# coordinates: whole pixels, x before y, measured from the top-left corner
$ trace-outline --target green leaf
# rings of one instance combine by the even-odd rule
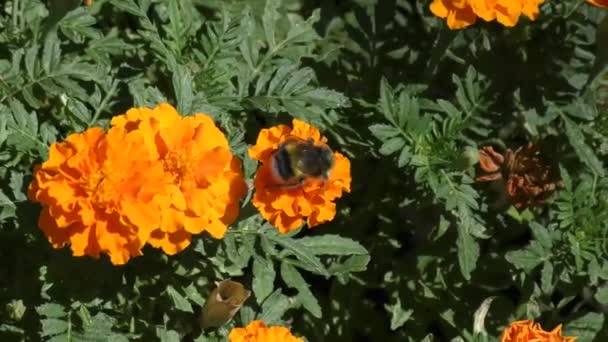
[[[36,307],[36,312],[40,315],[51,318],[59,318],[67,316],[67,314],[65,311],[64,307],[58,304],[52,303],[46,303]]]
[[[271,294],[274,288],[274,283],[276,275],[273,262],[266,259],[258,256],[254,256],[253,269],[253,277],[252,284],[253,292],[255,293],[256,301],[260,304]]]
[[[400,150],[404,147],[406,142],[405,141],[402,137],[394,137],[385,142],[381,147],[379,151],[382,155],[386,155],[384,156],[390,155]]]
[[[281,318],[284,314],[289,308],[290,304],[288,298],[282,294],[280,289],[277,289],[266,299],[262,305],[262,311],[257,319],[263,320],[267,325],[271,325],[279,323]]]
[[[601,177],[605,177],[605,171],[601,162],[590,147],[585,142],[585,138],[580,129],[571,120],[564,116],[564,121],[566,129],[566,135],[570,143],[580,160],[584,163],[597,175]]]
[[[339,274],[346,274],[356,272],[360,272],[365,271],[370,260],[370,255],[355,255],[347,258],[344,262],[340,263],[333,263],[329,268],[329,273],[334,275]]]
[[[594,297],[598,302],[605,305],[608,304],[608,287],[602,287],[598,289],[595,294]]]
[[[603,314],[591,312],[571,322],[566,324],[563,335],[566,336],[573,336],[577,337],[577,341],[584,342],[589,341],[589,342],[593,341],[595,337],[602,328],[604,321],[604,316]]]
[[[546,251],[539,243],[532,242],[529,246],[524,249],[511,251],[507,253],[505,257],[507,261],[508,261],[516,267],[525,271],[528,272],[535,268],[546,260],[548,251]]]
[[[414,312],[412,309],[404,310],[399,297],[397,297],[396,303],[391,305],[386,305],[386,308],[389,312],[391,316],[390,329],[394,331],[402,326],[410,319]]]
[[[389,125],[381,124],[374,124],[369,127],[369,129],[373,135],[377,138],[382,141],[385,141],[400,134],[400,131],[393,126]]]
[[[471,277],[471,273],[476,267],[477,261],[479,257],[479,244],[464,225],[460,225],[458,228],[458,238],[456,243],[458,251],[458,259],[461,273],[465,279],[469,280]]]
[[[309,288],[309,287],[305,280],[297,269],[287,262],[281,262],[281,276],[283,280],[289,287],[297,289],[299,291],[297,298],[301,303],[305,309],[309,311],[315,318],[322,318],[322,310],[317,300]]]
[[[299,260],[305,264],[317,274],[328,275],[328,271],[318,258],[307,247],[302,245],[295,240],[291,238],[281,235],[273,229],[264,231],[264,236],[271,241],[284,248],[292,254]]]
[[[194,312],[192,307],[190,303],[187,298],[183,296],[175,289],[170,285],[168,285],[166,290],[169,295],[172,299],[176,309],[183,311],[192,313]]]
[[[42,325],[42,329],[41,336],[50,336],[59,334],[67,331],[69,327],[69,323],[65,321],[54,318],[50,318],[48,319],[43,319],[40,321]]]
[[[180,114],[185,115],[192,114],[193,92],[192,86],[193,82],[193,77],[187,67],[182,65],[176,65],[173,69],[172,81],[176,99],[177,105],[177,109]]]
[[[305,237],[298,240],[299,244],[305,247],[315,255],[363,255],[368,254],[368,251],[358,242],[351,239],[332,234],[325,234],[321,236]]]
[[[180,336],[179,335],[176,331],[172,330],[166,330],[161,328],[157,330],[157,336],[159,337],[161,342],[180,342],[181,340]]]

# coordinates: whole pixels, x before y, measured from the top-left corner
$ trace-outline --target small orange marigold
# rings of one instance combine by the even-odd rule
[[[608,8],[608,0],[587,0],[587,2],[591,4],[599,7]]]
[[[244,328],[236,328],[232,329],[229,335],[229,342],[266,342],[270,341],[277,342],[304,342],[303,339],[293,336],[291,332],[287,328],[279,326],[268,327],[262,320],[256,320],[251,322]]]
[[[496,21],[507,27],[514,27],[518,22],[519,18],[522,14],[534,21],[539,16],[539,7],[545,0],[433,0],[430,6],[430,10],[435,16],[446,19],[449,29],[462,29],[475,23],[478,17],[486,21]]]
[[[246,185],[243,178],[240,161],[231,153],[227,139],[209,116],[200,113],[183,117],[169,104],[163,103],[154,108],[133,108],[125,114],[112,118],[112,125],[132,131],[141,131],[145,137],[145,144],[150,154],[158,158],[172,181],[159,196],[155,197],[155,203],[159,205],[161,213],[161,224],[151,234],[149,243],[155,247],[162,248],[165,253],[172,255],[186,248],[190,243],[192,234],[198,234],[206,231],[215,238],[223,238],[229,224],[237,218],[239,211],[239,201],[246,193]]]
[[[531,320],[522,320],[511,323],[511,325],[505,329],[501,337],[500,342],[544,342],[542,341],[551,342],[575,342],[577,337],[568,337],[562,336],[562,328],[561,324],[556,327],[550,332],[544,331],[539,324]]]
[[[333,219],[336,213],[336,206],[333,201],[342,196],[344,191],[350,192],[351,177],[350,172],[350,161],[341,153],[333,152],[335,163],[326,183],[314,180],[308,181],[295,188],[277,186],[273,180],[271,166],[271,159],[283,142],[291,136],[305,140],[312,139],[314,144],[321,145],[326,143],[327,139],[321,135],[318,129],[302,121],[294,119],[292,123],[293,128],[284,125],[280,125],[263,130],[259,133],[256,144],[249,149],[249,155],[252,159],[262,162],[261,167],[257,170],[254,182],[256,191],[252,200],[253,205],[259,210],[262,216],[283,233],[296,229],[302,225],[305,217],[310,228]]]
[[[29,187],[28,196],[33,201],[40,202],[43,207],[38,223],[55,249],[70,244],[74,257],[87,255],[97,257],[101,253],[109,254],[112,264],[125,264],[132,256],[141,255],[141,249],[160,222],[158,207],[153,202],[155,195],[163,190],[171,181],[159,161],[147,152],[141,132],[128,132],[121,128],[111,128],[106,135],[101,128],[91,128],[84,132],[70,135],[64,142],[54,143],[50,147],[48,160],[36,167],[33,180]]]

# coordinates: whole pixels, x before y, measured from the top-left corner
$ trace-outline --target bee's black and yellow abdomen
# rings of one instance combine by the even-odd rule
[[[284,147],[280,148],[274,156],[274,165],[275,171],[281,179],[286,180],[290,179],[295,177],[294,170],[292,163],[292,159],[290,156],[287,146],[282,146]]]

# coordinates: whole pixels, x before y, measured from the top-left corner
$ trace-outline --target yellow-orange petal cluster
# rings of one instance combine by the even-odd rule
[[[155,199],[161,210],[161,224],[152,232],[149,243],[160,248],[167,254],[175,254],[189,245],[192,235],[206,231],[216,238],[222,238],[227,230],[227,226],[235,220],[239,211],[239,200],[246,194],[246,185],[243,179],[240,161],[231,153],[227,139],[209,116],[203,114],[181,117],[174,108],[167,104],[162,104],[153,109],[145,108],[133,108],[125,114],[112,119],[112,125],[130,130],[142,130],[147,138],[145,143],[151,155],[156,156],[162,163],[166,172],[171,175],[172,184],[166,187],[166,191]]]
[[[570,337],[562,336],[562,328],[561,324],[556,327],[550,332],[544,331],[540,325],[531,320],[522,320],[511,323],[504,331],[499,342],[540,342],[544,341],[559,342],[576,342],[576,337]]]
[[[488,21],[496,21],[507,27],[512,27],[517,24],[522,14],[534,21],[539,16],[539,7],[545,0],[434,0],[430,5],[430,10],[435,16],[446,19],[447,24],[450,29],[461,29],[469,26],[475,23],[478,18]],[[590,0],[593,1],[605,1],[603,0]]]
[[[302,338],[295,337],[286,327],[278,326],[267,327],[263,320],[256,320],[251,322],[244,328],[236,328],[232,329],[228,337],[230,342],[270,342],[268,341],[277,342],[305,342]]]
[[[50,148],[48,160],[36,167],[34,177],[29,189],[29,198],[44,206],[38,223],[55,249],[70,244],[74,256],[109,254],[112,264],[125,264],[131,257],[143,254],[141,250],[146,242],[172,255],[189,246],[191,235],[207,231],[216,238],[221,238],[227,227],[238,215],[239,201],[244,195],[246,189],[240,168],[240,161],[231,154],[225,137],[209,117],[203,114],[182,117],[169,104],[161,104],[155,108],[134,108],[112,120],[112,126],[107,133],[100,128],[92,128],[84,132],[70,135],[65,141],[53,144]]]
[[[343,192],[350,192],[351,177],[350,172],[350,162],[345,156],[338,152],[333,152],[335,162],[327,181],[310,180],[297,187],[285,187],[277,186],[273,180],[271,166],[271,159],[283,142],[290,137],[295,137],[306,140],[312,139],[315,145],[322,145],[326,143],[326,138],[321,135],[318,129],[302,121],[294,119],[291,127],[280,125],[263,130],[259,133],[256,144],[249,149],[249,156],[262,164],[257,170],[254,182],[256,191],[253,197],[252,202],[264,218],[283,233],[296,229],[302,225],[305,218],[309,228],[334,219],[336,212],[336,206],[333,201],[342,196]]]
[[[152,231],[160,223],[160,216],[153,204],[155,194],[162,191],[171,181],[160,162],[149,155],[144,145],[141,132],[128,132],[119,128],[113,128],[106,133],[100,128],[92,128],[82,133],[71,134],[64,142],[55,143],[50,147],[48,160],[36,168],[34,179],[29,188],[29,199],[43,204],[43,209],[39,219],[39,225],[55,248],[59,248],[69,243],[74,256],[108,254],[113,264],[124,264],[133,256],[140,255],[143,246],[149,238]]]

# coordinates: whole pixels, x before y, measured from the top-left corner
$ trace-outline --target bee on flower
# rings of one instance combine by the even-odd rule
[[[254,184],[256,191],[252,200],[253,205],[259,210],[262,216],[283,233],[293,230],[301,226],[305,218],[309,228],[334,219],[336,211],[334,200],[342,196],[343,192],[350,192],[350,161],[341,153],[333,151],[327,144],[327,139],[321,135],[318,129],[302,121],[294,119],[291,127],[280,125],[268,129],[264,129],[259,133],[256,144],[248,150],[250,157],[262,163],[256,173]]]

